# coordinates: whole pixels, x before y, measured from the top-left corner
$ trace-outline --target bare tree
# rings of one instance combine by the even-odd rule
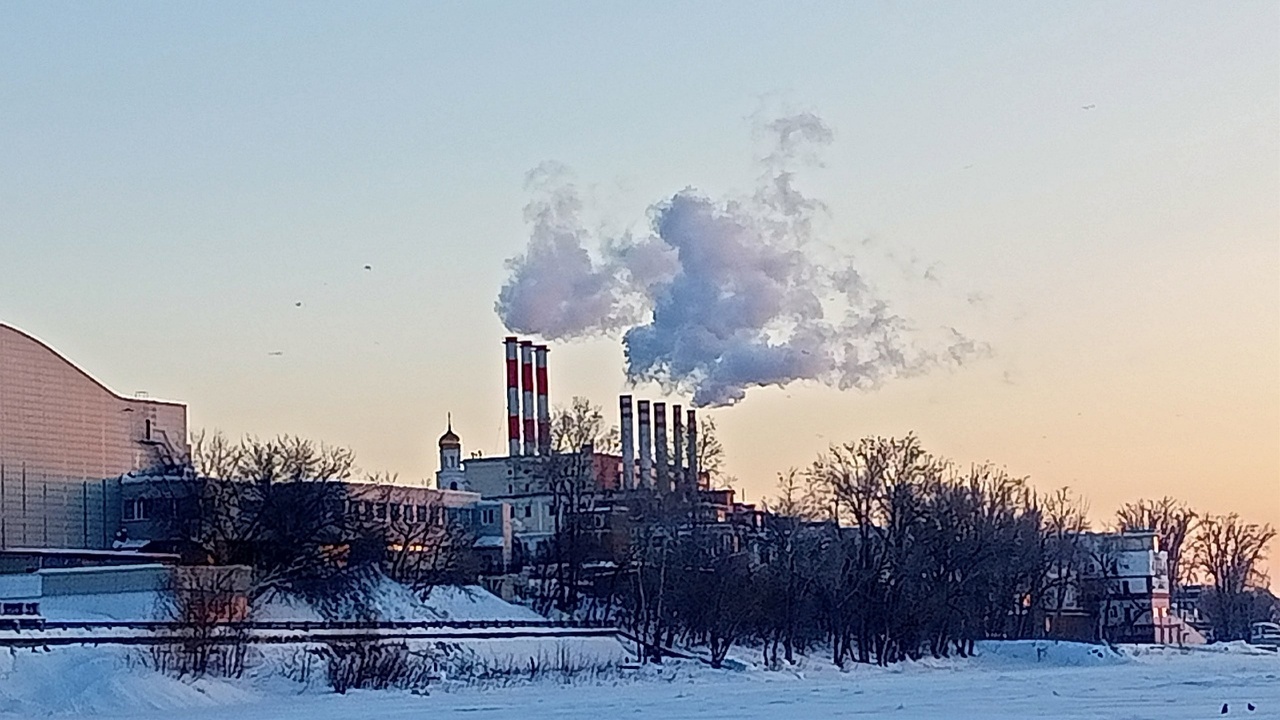
[[[608,425],[602,407],[581,396],[573,396],[569,407],[559,407],[553,412],[551,420],[551,448],[554,453],[569,453],[579,451],[583,446],[590,445],[601,453],[617,453],[620,443],[620,433],[617,428]]]
[[[473,549],[474,537],[469,528],[450,509],[433,496],[418,503],[400,502],[391,484],[379,483],[357,492],[358,502],[387,508],[384,519],[369,517],[362,509],[359,513],[354,541],[365,543],[372,554],[380,557],[382,570],[387,576],[420,592],[442,584],[468,584],[474,582],[480,567]]]
[[[699,415],[697,422],[697,442],[696,455],[699,473],[706,473],[713,485],[717,484],[721,479],[724,468],[725,452],[722,444],[718,436],[718,430],[714,418],[704,415]]]
[[[772,550],[762,580],[764,590],[772,590],[773,600],[763,602],[766,609],[764,635],[766,663],[771,645],[773,654],[772,665],[778,663],[778,646],[782,646],[787,663],[794,663],[800,612],[803,606],[807,588],[812,581],[800,575],[798,555],[802,550],[802,539],[800,535],[816,512],[814,499],[807,494],[799,470],[792,468],[778,475],[777,485],[779,493],[769,514],[765,529],[768,546]]]
[[[534,456],[522,459],[524,465],[552,497],[553,536],[545,555],[534,559],[543,576],[541,603],[545,608],[553,607],[565,613],[577,610],[583,567],[587,560],[593,521],[593,500],[597,489],[593,446],[588,444],[575,452],[555,452],[547,456]]]
[[[249,585],[249,569],[241,566],[195,566],[173,568],[161,610],[167,619],[180,623],[178,640],[172,644],[152,646],[151,656],[158,669],[182,676],[202,677],[209,674],[239,678],[244,670],[248,643],[242,632],[225,627],[227,622],[243,620],[247,613],[247,592]]]
[[[1166,551],[1170,594],[1175,595],[1182,582],[1183,568],[1183,549],[1197,525],[1197,515],[1183,503],[1167,496],[1157,500],[1142,500],[1124,505],[1115,513],[1120,531],[1151,530],[1159,536],[1160,548]]]
[[[1061,632],[1062,617],[1072,593],[1080,592],[1085,568],[1088,563],[1091,549],[1085,542],[1084,534],[1089,528],[1088,515],[1088,503],[1065,486],[1047,497],[1041,505],[1042,531],[1044,554],[1044,581],[1040,586],[1052,617],[1052,627],[1056,634]]]
[[[1247,639],[1251,617],[1248,610],[1251,604],[1249,592],[1251,588],[1264,585],[1266,580],[1261,570],[1269,543],[1277,534],[1271,526],[1246,523],[1235,513],[1227,515],[1205,515],[1191,544],[1196,566],[1212,584],[1211,616],[1215,638],[1221,641]]]
[[[285,588],[301,591],[329,577],[341,567],[345,559],[333,555],[334,548],[342,548],[354,533],[347,510],[347,481],[355,471],[354,454],[348,449],[329,446],[287,434],[268,441],[249,436],[234,444],[219,433],[199,433],[193,440],[193,480],[184,492],[194,496],[194,518],[183,518],[178,529],[216,564],[243,564],[254,569],[253,596]]]

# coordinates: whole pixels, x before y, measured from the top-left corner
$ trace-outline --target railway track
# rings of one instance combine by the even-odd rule
[[[570,638],[617,637],[618,629],[604,624],[573,621],[474,621],[315,622],[311,621],[276,621],[223,623],[212,625],[158,621],[48,621],[37,627],[0,629],[0,647],[46,647],[70,645],[159,645],[190,642],[217,644],[297,644],[347,642],[377,640],[463,641],[528,638]]]

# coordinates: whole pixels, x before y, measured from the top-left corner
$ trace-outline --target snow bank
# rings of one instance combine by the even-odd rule
[[[64,647],[49,651],[0,649],[0,712],[22,715],[79,714],[94,715],[152,710],[166,710],[218,706],[247,702],[255,698],[254,694],[224,682],[205,680],[186,682],[169,677],[142,666],[135,651],[117,647]]]
[[[381,575],[374,575],[353,587],[345,596],[318,606],[300,597],[278,592],[254,606],[253,614],[256,619],[281,621],[360,620],[404,621],[423,620],[539,620],[546,619],[530,609],[503,601],[481,586],[441,586],[433,588],[424,599],[410,588]]]
[[[1124,664],[1128,658],[1106,646],[1074,642],[1046,640],[1010,640],[1006,641],[981,641],[975,644],[976,662],[981,665],[1014,666],[1075,667],[1087,667]]]
[[[1174,646],[1146,645],[1128,645],[1121,648],[1124,653],[1133,657],[1164,657],[1199,654],[1211,655],[1220,654],[1258,656],[1277,656],[1277,652],[1242,641],[1233,641],[1201,645]]]
[[[441,586],[432,589],[425,602],[426,606],[440,618],[455,620],[542,620],[546,618],[526,607],[507,603],[480,586]]]

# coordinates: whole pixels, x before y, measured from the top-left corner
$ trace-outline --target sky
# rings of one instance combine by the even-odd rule
[[[824,248],[853,256],[897,310],[922,327],[958,326],[989,349],[981,358],[859,392],[813,383],[750,389],[740,404],[715,410],[732,476],[749,501],[771,495],[777,472],[807,464],[831,442],[916,432],[927,448],[963,464],[992,461],[1048,491],[1068,484],[1089,499],[1095,520],[1108,522],[1119,503],[1169,493],[1202,509],[1280,525],[1280,7],[1274,3],[748,2],[690,3],[3,3],[0,18],[0,319],[37,335],[124,395],[139,391],[189,403],[191,427],[261,435],[298,434],[353,448],[363,469],[411,481],[431,476],[447,412],[467,449],[499,454],[505,446],[501,339],[506,332],[493,308],[507,265],[528,243],[526,172],[548,161],[563,164],[582,198],[584,221],[604,235],[648,233],[651,208],[688,187],[716,198],[748,197],[761,179],[762,117],[809,111],[833,130],[833,140],[796,183],[827,207],[816,228]],[[659,398],[657,385],[628,386],[617,336],[553,344],[550,376],[556,401],[584,394],[612,411],[619,391]]]

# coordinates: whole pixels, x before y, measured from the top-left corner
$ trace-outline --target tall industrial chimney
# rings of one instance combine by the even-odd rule
[[[535,376],[537,399],[537,448],[540,455],[549,455],[551,451],[551,426],[548,385],[548,356],[549,348],[545,345],[538,345],[534,347],[535,359]]]
[[[673,438],[673,465],[674,475],[673,479],[676,489],[682,493],[685,489],[684,461],[684,448],[685,442],[683,413],[682,406],[677,404],[672,406]]]
[[[655,402],[653,406],[654,418],[654,442],[656,474],[656,485],[659,491],[663,493],[670,492],[671,486],[670,481],[667,432],[667,411],[665,402]]]
[[[513,336],[509,336],[504,339],[506,366],[506,370],[509,456],[514,457],[520,454],[521,447],[519,371],[517,349],[519,339]]]
[[[687,451],[687,485],[694,493],[698,489],[700,480],[697,456],[697,443],[698,433],[696,411],[692,408],[687,411],[687,432],[688,436]]]
[[[628,490],[635,488],[635,456],[632,395],[621,395],[619,399],[620,409],[620,420],[622,467],[622,488]]]
[[[522,409],[523,431],[523,455],[536,455],[535,391],[534,384],[533,353],[532,341],[520,341],[521,359]]]
[[[652,434],[650,412],[650,401],[641,399],[638,403],[639,425],[639,439],[638,444],[640,469],[639,486],[644,487],[652,487],[653,483],[652,464]]]

